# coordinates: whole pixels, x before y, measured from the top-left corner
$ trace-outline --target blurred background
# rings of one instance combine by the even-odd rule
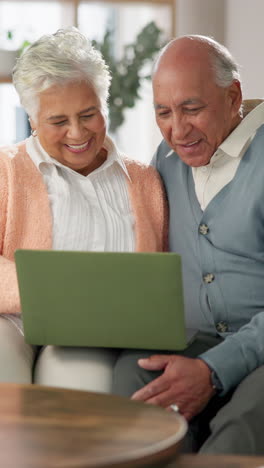
[[[264,65],[261,53],[264,42],[264,30],[263,26],[264,0],[108,0],[101,1],[83,0],[0,0],[0,145],[16,142],[27,136],[29,131],[27,116],[19,105],[19,101],[11,81],[11,71],[16,56],[30,43],[43,34],[53,33],[59,28],[74,25],[90,39],[95,41],[95,45],[102,50],[113,72],[112,90],[110,101],[110,131],[121,149],[129,156],[144,162],[149,162],[161,137],[155,123],[150,80],[151,65],[158,49],[171,38],[184,34],[203,34],[211,36],[227,46],[240,64],[245,98],[253,98],[262,97],[264,93]]]

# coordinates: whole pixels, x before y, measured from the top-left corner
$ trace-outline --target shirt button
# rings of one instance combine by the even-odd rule
[[[203,281],[208,284],[213,282],[215,278],[214,274],[210,273],[207,274],[203,276]]]
[[[208,234],[209,230],[209,228],[206,224],[202,224],[200,225],[199,226],[199,233],[203,235],[204,235]]]
[[[227,322],[223,321],[221,321],[216,324],[216,330],[221,333],[223,333],[228,331],[228,326]]]
[[[201,168],[202,173],[203,172],[207,172],[207,167],[203,166]]]

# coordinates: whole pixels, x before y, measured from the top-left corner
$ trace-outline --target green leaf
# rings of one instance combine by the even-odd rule
[[[152,62],[156,53],[160,50],[163,45],[161,39],[162,35],[162,31],[158,28],[154,22],[149,22],[137,36],[134,43],[129,44],[124,47],[123,55],[120,60],[115,60],[114,49],[113,30],[106,30],[102,43],[93,40],[93,45],[101,52],[110,69],[112,76],[112,80],[110,88],[110,94],[108,103],[109,107],[110,131],[113,132],[124,122],[124,112],[126,108],[132,108],[135,104],[140,95],[139,91],[143,79],[149,79],[149,76],[141,76],[142,67],[147,63]]]

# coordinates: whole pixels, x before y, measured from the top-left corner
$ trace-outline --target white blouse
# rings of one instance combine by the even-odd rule
[[[107,136],[103,145],[108,154],[106,161],[98,168],[86,176],[80,174],[63,165],[48,155],[41,145],[37,137],[30,136],[26,142],[27,152],[42,175],[47,189],[50,202],[53,220],[53,248],[57,250],[112,251],[134,251],[135,245],[134,218],[130,203],[127,186],[127,180],[129,176],[121,155],[111,139]]]

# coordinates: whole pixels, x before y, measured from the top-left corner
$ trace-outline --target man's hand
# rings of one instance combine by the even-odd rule
[[[146,359],[139,359],[138,363],[140,367],[149,370],[164,370],[163,374],[132,395],[132,399],[144,401],[144,402],[161,406],[169,409],[171,404],[176,404],[181,414],[188,420],[192,418],[203,410],[215,392],[211,383],[210,375],[211,371],[205,362],[199,359],[187,358],[187,357],[171,355],[154,355]]]

